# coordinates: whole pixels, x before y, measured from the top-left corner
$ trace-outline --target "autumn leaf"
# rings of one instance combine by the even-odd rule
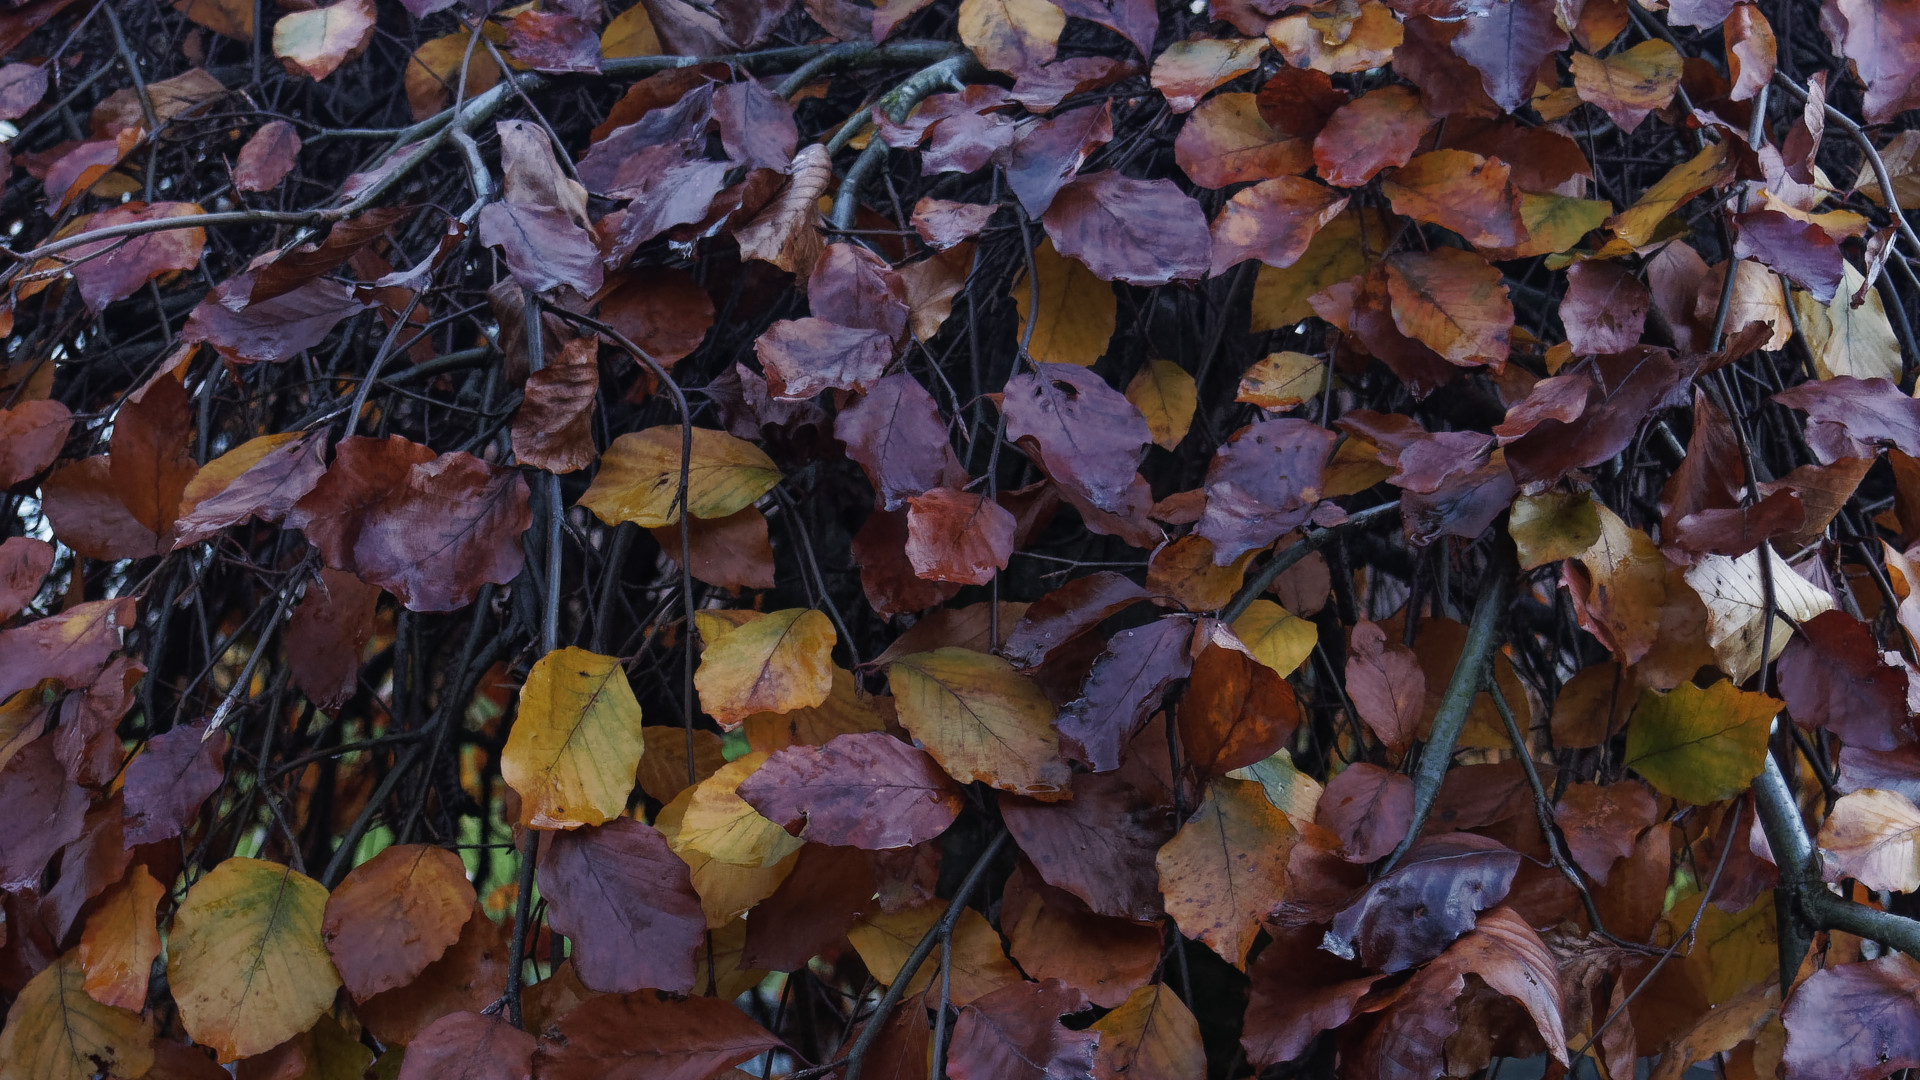
[[[1297,833],[1293,825],[1267,798],[1259,783],[1223,779],[1214,781],[1199,809],[1160,851],[1156,861],[1167,910],[1183,934],[1208,946],[1230,963],[1242,966],[1262,918],[1283,900],[1287,887],[1286,863]]]
[[[600,470],[579,502],[609,523],[628,521],[650,528],[674,524],[679,517],[678,495],[682,464],[682,430],[676,426],[662,426],[621,435],[610,444],[602,456]],[[724,518],[753,503],[780,481],[781,473],[758,447],[722,432],[694,427],[686,506],[694,518]]]
[[[1575,53],[1571,62],[1576,88],[1581,98],[1601,108],[1623,132],[1632,132],[1652,110],[1663,108],[1672,100],[1681,80],[1681,56],[1668,42],[1655,39],[1642,42],[1630,48],[1603,58]]]
[[[1196,388],[1192,376],[1179,366],[1163,360],[1155,360],[1142,367],[1127,386],[1126,395],[1146,420],[1155,444],[1167,450],[1174,450],[1187,434],[1196,406]]]
[[[702,709],[729,730],[751,715],[765,712],[782,713],[822,705],[832,686],[831,654],[837,635],[828,617],[813,609],[788,609],[763,616],[707,642],[694,680]]]
[[[965,784],[978,780],[1000,789],[1045,799],[1065,797],[1068,770],[1060,759],[1058,741],[1051,724],[1056,712],[1039,689],[1000,658],[966,649],[949,647],[899,658],[887,670],[901,722],[953,778]]]
[[[1232,623],[1233,632],[1246,647],[1251,656],[1283,677],[1292,674],[1312,653],[1318,642],[1318,629],[1314,624],[1265,599],[1254,599],[1243,614]]]
[[[372,0],[339,0],[333,5],[289,13],[281,17],[274,27],[272,51],[290,70],[317,80],[324,79],[367,47],[373,34],[376,14]]]
[[[446,849],[422,845],[395,845],[350,871],[327,900],[321,930],[342,982],[357,1002],[384,991],[407,985],[457,941],[477,899],[458,856]]]
[[[624,813],[643,750],[641,709],[619,661],[570,646],[547,655],[534,664],[521,691],[519,710],[501,757],[502,778],[521,796],[523,821],[532,827],[564,829],[599,824]]]
[[[923,752],[878,732],[841,734],[820,747],[795,746],[778,751],[740,785],[740,796],[762,815],[808,841],[877,850],[909,847],[938,837],[952,823],[962,806],[958,787]]]
[[[148,1043],[154,1038],[151,1022],[132,1011],[95,1002],[83,989],[84,972],[79,961],[69,956],[53,960],[27,983],[10,1007],[5,1031],[0,1033],[0,1075],[10,1080],[88,1080],[106,1070],[118,1075],[143,1076],[153,1066],[154,1054]]]
[[[223,861],[191,888],[176,915],[168,949],[169,982],[184,1025],[195,1040],[214,1048],[224,1062],[261,1053],[306,1030],[331,1005],[341,982],[324,944],[322,921],[328,893],[319,883],[284,866],[236,856]]]
[[[101,898],[98,906],[88,917],[74,958],[84,973],[83,986],[88,996],[102,1005],[136,1011],[144,1008],[152,964],[162,949],[156,920],[158,905],[166,890],[143,865],[136,865],[129,870],[126,878]]]
[[[1686,683],[1667,693],[1643,692],[1629,723],[1624,762],[1664,793],[1701,806],[1726,799],[1743,790],[1762,769],[1771,720],[1781,707],[1781,702],[1765,695],[1741,690],[1731,681],[1722,680],[1703,690]]]

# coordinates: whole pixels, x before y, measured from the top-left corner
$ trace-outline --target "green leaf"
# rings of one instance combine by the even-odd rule
[[[1763,768],[1771,719],[1784,705],[1768,695],[1738,690],[1731,681],[1723,680],[1704,690],[1686,683],[1667,693],[1644,692],[1629,722],[1625,763],[1662,792],[1685,802],[1702,805],[1727,799],[1746,789]]]

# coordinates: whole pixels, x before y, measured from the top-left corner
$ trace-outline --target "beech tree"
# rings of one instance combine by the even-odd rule
[[[1704,1062],[1723,1076],[1866,1080],[1920,1066],[1920,349],[1920,234],[1920,0],[744,0],[0,0],[0,338],[0,1078],[817,1080],[1492,1076],[1509,1058],[1671,1079]]]

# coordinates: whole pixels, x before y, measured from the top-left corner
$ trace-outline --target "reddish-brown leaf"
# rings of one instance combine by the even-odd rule
[[[1150,286],[1205,277],[1211,264],[1211,241],[1205,214],[1199,204],[1168,179],[1138,180],[1111,170],[1079,176],[1060,189],[1042,221],[1060,254],[1080,260],[1101,279]]]
[[[534,1036],[512,1026],[504,1016],[464,1011],[447,1014],[429,1025],[407,1047],[397,1080],[531,1080],[533,1057],[538,1044]]]
[[[225,778],[221,763],[229,743],[224,731],[207,735],[205,724],[176,727],[150,739],[145,748],[127,767],[125,782],[126,840],[134,846],[182,835],[195,818],[203,801],[217,790]]]
[[[515,59],[536,70],[554,72],[594,72],[600,69],[601,41],[595,22],[566,13],[523,10],[513,17],[508,24],[505,45]]]
[[[778,751],[740,785],[739,794],[760,813],[810,842],[875,850],[908,847],[936,838],[947,829],[962,808],[959,787],[925,752],[881,732],[839,735],[822,747],[794,746]]]
[[[1404,774],[1359,761],[1347,767],[1327,783],[1317,805],[1314,821],[1341,838],[1343,858],[1356,863],[1370,863],[1390,853],[1406,834],[1414,806],[1413,781]]]
[[[1914,677],[1897,653],[1883,654],[1868,626],[1839,610],[1824,612],[1802,623],[1780,656],[1777,670],[1780,692],[1795,722],[1806,729],[1829,729],[1849,746],[1874,751],[1893,751],[1915,739],[1909,707]]]
[[[1437,120],[1424,108],[1418,90],[1391,84],[1369,92],[1334,111],[1314,141],[1314,162],[1324,180],[1339,187],[1360,187],[1385,168],[1406,165]]]
[[[475,903],[475,894],[458,856],[447,849],[423,845],[395,845],[350,871],[328,898],[321,932],[345,987],[357,1002],[384,991],[408,985],[457,941]]]
[[[1266,180],[1235,193],[1222,208],[1212,224],[1212,274],[1217,276],[1250,257],[1272,266],[1283,268],[1292,266],[1303,256],[1316,233],[1346,207],[1347,198],[1330,188],[1301,177],[1289,176]]]
[[[949,1051],[948,1072],[956,1080],[1062,1080],[1091,1073],[1098,1032],[1069,1030],[1060,1023],[1060,1017],[1088,1008],[1087,996],[1054,979],[1040,983],[1016,983],[975,999],[962,1008],[953,1029],[953,1042]]]
[[[549,920],[554,930],[573,939],[572,965],[582,982],[591,989],[622,994],[647,987],[682,994],[695,988],[697,954],[705,942],[706,922],[686,866],[657,830],[631,818],[617,817],[602,825],[549,834],[539,853],[538,880],[542,894],[550,901]]]
[[[929,580],[978,585],[991,583],[997,572],[1006,568],[1014,550],[1015,516],[986,495],[941,486],[909,498],[908,529],[905,552],[917,575]]]
[[[132,295],[150,281],[172,272],[190,270],[198,265],[206,242],[205,229],[195,227],[166,229],[136,236],[97,241],[76,247],[67,255],[76,261],[71,271],[81,296],[91,312],[98,313],[109,304]],[[129,203],[98,212],[86,223],[91,230],[143,222],[202,214],[201,206],[189,202]]]
[[[0,409],[0,488],[9,487],[37,474],[57,458],[72,424],[70,410],[61,402],[51,399],[24,401],[9,408]]]
[[[1396,212],[1450,229],[1475,246],[1488,249],[1514,246],[1527,236],[1521,216],[1519,197],[1510,182],[1510,168],[1505,162],[1462,150],[1446,149],[1421,154],[1382,179],[1381,191],[1389,197]],[[1459,253],[1447,248],[1436,248],[1431,254]]]
[[[1002,654],[1018,666],[1029,668],[1039,665],[1053,652],[1080,635],[1094,628],[1107,618],[1146,596],[1142,588],[1124,575],[1110,571],[1098,571],[1069,582],[1043,596],[1030,607],[1008,635]]]
[[[648,1080],[701,1080],[781,1045],[780,1040],[755,1023],[731,1003],[701,996],[677,1001],[644,991],[590,998],[561,1017],[555,1026],[557,1038],[544,1040],[536,1056],[536,1070],[543,1080],[607,1080],[614,1077],[644,1077]]]
[[[509,944],[505,927],[494,924],[477,905],[464,925],[459,940],[408,986],[386,992],[357,1004],[354,1011],[380,1041],[394,1045],[409,1044],[435,1020],[455,1012],[477,1012],[500,1000],[505,984]]]
[[[180,495],[180,514],[173,527],[172,545],[175,550],[208,539],[220,530],[254,517],[278,523],[297,501],[313,488],[325,471],[325,439],[318,433],[288,433],[254,439],[200,468]]]
[[[1117,774],[1077,774],[1072,781],[1072,800],[1045,804],[1014,798],[1002,799],[1002,813],[1009,832],[1047,883],[1075,895],[1095,913],[1143,922],[1161,917],[1161,903],[1154,861],[1156,852],[1175,832],[1171,803],[1167,792],[1147,790]]]
[[[1250,93],[1221,93],[1202,103],[1184,122],[1175,140],[1175,162],[1190,179],[1201,187],[1218,188],[1245,181],[1303,173],[1314,165],[1310,140],[1277,130],[1262,114],[1257,97]]]
[[[1292,686],[1268,666],[1235,649],[1209,644],[1194,661],[1188,687],[1177,711],[1179,736],[1186,763],[1203,782],[1272,756],[1290,739],[1303,717]]]
[[[1027,447],[1054,482],[1077,493],[1099,510],[1124,512],[1137,474],[1135,468],[1152,437],[1145,420],[1134,405],[1089,369],[1070,364],[1040,363],[1037,373],[1017,375],[1007,381],[1001,404],[1006,417],[1007,436]]]
[[[1567,289],[1558,310],[1567,334],[1568,343],[1575,353],[1609,353],[1623,351],[1639,343],[1649,306],[1650,294],[1646,286],[1618,262],[1584,261],[1568,267]]]
[[[921,612],[953,597],[960,589],[959,585],[920,578],[906,557],[904,547],[907,537],[907,514],[905,510],[875,509],[852,539],[851,553],[860,570],[863,592],[870,606],[883,616]]]
[[[599,390],[598,340],[591,336],[570,340],[544,367],[528,375],[523,399],[510,427],[514,454],[520,462],[557,473],[573,472],[591,465],[598,457],[593,431],[594,406]]]
[[[1119,1005],[1134,988],[1147,984],[1159,964],[1162,932],[1159,927],[1092,913],[1077,898],[1040,880],[1037,873],[1023,862],[1017,865],[1001,896],[1000,923],[1010,943],[1010,953],[1028,975],[1038,980],[1057,979],[1086,994],[1092,1003],[1108,1009]]]
[[[1638,835],[1657,820],[1657,807],[1652,793],[1644,784],[1630,780],[1604,786],[1584,783],[1570,784],[1555,807],[1555,821],[1566,838],[1567,847],[1575,862],[1598,884],[1605,885],[1614,862],[1631,854]]]
[[[1417,734],[1422,719],[1426,688],[1425,677],[1412,650],[1398,641],[1389,641],[1378,625],[1363,619],[1351,631],[1346,670],[1346,689],[1362,722],[1391,749],[1405,751]]]
[[[295,165],[302,143],[292,124],[283,120],[273,120],[259,128],[242,147],[235,162],[232,173],[234,186],[239,190],[258,192],[270,190],[278,186]]]
[[[1168,46],[1155,60],[1151,74],[1151,86],[1163,94],[1172,112],[1183,113],[1192,110],[1199,100],[1215,88],[1259,67],[1266,42],[1259,39],[1220,39],[1200,37],[1193,40],[1177,41]]]
[[[36,595],[52,565],[55,553],[53,546],[41,540],[25,537],[11,537],[0,543],[0,619],[8,619],[22,610]]]
[[[767,375],[769,389],[776,397],[791,400],[806,400],[828,389],[866,391],[883,376],[893,356],[893,339],[881,330],[845,326],[816,316],[775,322],[755,341],[755,352]]]
[[[773,894],[754,906],[747,928],[742,961],[755,968],[792,972],[804,967],[812,957],[830,951],[862,913],[874,908],[877,883],[871,856],[858,848],[829,846],[815,843],[801,849],[791,871]]]
[[[525,559],[519,538],[531,523],[529,489],[520,475],[460,451],[441,455],[396,435],[381,439],[356,437],[342,440],[325,477],[287,514],[287,524],[304,530],[331,567],[348,570],[394,594],[415,611],[446,611],[467,605],[485,582],[505,584],[517,575]]]
[[[757,507],[749,506],[723,518],[689,518],[686,522],[692,553],[689,570],[697,580],[723,588],[772,588],[775,583],[775,566],[766,517]],[[665,553],[677,562],[681,559],[680,525],[676,524],[649,530]]]
[[[689,354],[703,342],[715,319],[712,298],[683,270],[649,267],[628,271],[601,300],[601,317],[666,367]]]
[[[889,341],[898,340],[905,331],[909,310],[905,286],[898,274],[873,252],[860,244],[830,244],[815,263],[806,288],[812,315],[842,327],[880,332]]]
[[[358,675],[364,651],[375,630],[374,617],[381,590],[344,571],[322,567],[293,611],[284,634],[293,681],[316,705],[324,709],[338,708],[358,691]]]
[[[1342,959],[1319,947],[1321,934],[1318,928],[1274,931],[1274,938],[1249,965],[1250,992],[1240,1040],[1250,1060],[1258,1067],[1292,1060],[1303,1055],[1312,1039],[1322,1031],[1338,1027],[1354,1016],[1359,1001],[1381,976],[1369,973],[1356,962]]]

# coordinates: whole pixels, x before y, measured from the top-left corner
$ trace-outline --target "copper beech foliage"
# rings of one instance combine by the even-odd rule
[[[0,0],[0,999],[0,1080],[462,1080],[1439,1078],[1496,1073],[1868,1080],[1920,1066],[1920,277],[1919,0],[531,0]]]

